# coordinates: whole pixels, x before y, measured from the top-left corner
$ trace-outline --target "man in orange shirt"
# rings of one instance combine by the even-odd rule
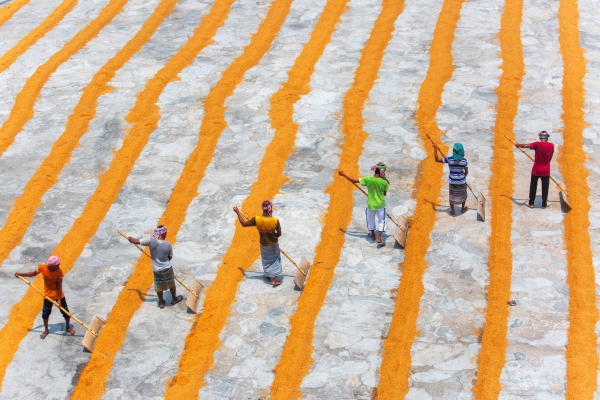
[[[60,303],[63,308],[68,311],[68,307],[64,295],[62,288],[62,282],[64,275],[60,267],[60,260],[58,256],[49,256],[47,264],[43,264],[38,267],[36,271],[24,273],[16,272],[15,277],[21,276],[26,277],[34,277],[41,273],[44,280],[44,295]],[[48,324],[48,320],[52,310],[53,303],[44,298],[42,316],[45,329],[40,336],[43,340],[49,333]],[[66,329],[69,334],[73,335],[77,332],[70,327],[70,317],[61,310],[66,323]]]

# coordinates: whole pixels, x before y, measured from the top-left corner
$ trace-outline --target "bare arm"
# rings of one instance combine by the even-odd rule
[[[438,148],[436,144],[433,144],[434,150],[434,155],[435,161],[439,163],[443,163],[443,156],[442,158],[438,157],[438,151],[439,151],[441,155],[441,150]]]
[[[515,143],[515,147],[520,148],[530,148],[530,145],[529,144],[525,144]]]
[[[57,290],[58,300],[59,304],[63,296],[63,292],[62,287],[63,278],[59,278],[57,284]]]
[[[38,273],[37,271],[32,271],[34,272],[26,272],[20,273],[22,272],[17,272],[13,275],[16,277],[20,276],[27,277],[34,277],[39,274]]]
[[[247,221],[245,221],[241,215],[239,210],[238,207],[233,207],[233,211],[237,214],[239,222],[244,227],[252,226],[248,224]]]
[[[140,240],[132,237],[130,236],[129,235],[128,239],[130,243],[137,244],[139,245],[140,244]]]
[[[275,235],[276,237],[280,237],[282,234],[281,225],[280,227],[280,223],[278,220],[275,231]]]
[[[351,182],[355,184],[359,184],[360,182],[359,180],[354,178],[347,175],[344,171],[338,170],[338,175],[345,177],[347,179]]]
[[[464,175],[467,176],[468,174],[468,167],[465,167],[465,170]]]

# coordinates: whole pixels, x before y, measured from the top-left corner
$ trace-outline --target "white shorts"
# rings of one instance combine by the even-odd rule
[[[386,214],[385,207],[376,210],[372,210],[367,207],[365,211],[366,216],[367,228],[369,231],[373,231],[376,229],[375,218],[377,216],[378,223],[377,226],[377,230],[384,233],[386,226]]]

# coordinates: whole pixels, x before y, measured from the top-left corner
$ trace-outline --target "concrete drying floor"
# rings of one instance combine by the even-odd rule
[[[522,399],[600,399],[598,375],[598,288],[600,209],[600,14],[595,0],[420,0],[10,0],[0,2],[0,293],[0,398],[89,399],[255,399],[264,398],[349,399]],[[13,276],[16,271],[33,270],[51,254],[60,255],[65,273],[64,288],[71,311],[86,323],[95,315],[108,321],[91,355],[80,346],[85,329],[75,324],[76,336],[64,335],[64,321],[56,309],[50,318],[50,335],[42,342],[41,298]],[[159,310],[149,263],[116,230],[141,238],[160,222],[168,225],[176,272],[189,286],[194,277],[207,285],[196,316],[181,303]],[[256,229],[242,229],[231,210],[237,204],[246,214],[258,215],[263,199],[272,198],[283,230],[280,246],[298,262],[304,256],[313,263],[304,291],[294,290],[294,266],[284,258],[283,285],[274,288],[262,280]],[[406,250],[393,241],[394,224],[388,220],[384,247],[365,236],[365,196],[336,174],[339,167],[351,175],[367,175],[378,160],[387,162],[390,184],[387,212],[412,219]],[[561,207],[557,187],[551,183],[549,209],[526,208],[531,162],[502,136],[532,142],[545,129],[556,146],[552,175],[568,187],[572,210]],[[477,201],[469,191],[469,211],[452,219],[448,207],[447,168],[433,162],[428,134],[444,147],[463,142],[469,164],[468,183],[488,200],[485,223],[476,216]]]

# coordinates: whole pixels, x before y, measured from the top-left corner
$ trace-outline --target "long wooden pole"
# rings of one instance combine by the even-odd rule
[[[199,295],[197,294],[182,281],[174,274],[174,278],[188,291],[197,298],[199,298]],[[131,243],[133,244],[145,255],[150,258],[152,257],[147,253],[145,251],[142,247],[135,243]],[[122,231],[117,231],[120,235],[128,239],[128,236],[121,232]]]
[[[88,326],[65,309],[56,301],[50,298],[43,293],[36,287],[33,285],[26,279],[19,275],[18,278],[25,282],[42,296],[46,299],[50,301],[56,306],[64,313],[72,319],[81,325],[92,334],[98,338],[98,334],[88,327]]]
[[[475,194],[473,190],[469,184],[467,183],[466,183],[468,188],[469,188],[473,195],[480,204],[482,203]],[[427,137],[431,142],[435,148],[441,151],[437,145],[433,140],[427,133],[426,135]]]
[[[534,158],[528,153],[521,148],[516,146],[516,144],[512,139],[505,135],[503,136],[507,139],[533,162],[535,162]],[[565,188],[564,188],[557,182],[555,178],[550,175],[550,179],[554,182],[563,193],[568,196],[568,194]]]
[[[469,188],[473,195],[480,204],[482,203],[475,194],[473,190],[469,184],[467,182],[467,187]]]
[[[406,232],[406,230],[401,226],[391,217],[389,213],[386,212],[387,217],[397,226],[403,231]],[[356,187],[364,194],[368,197],[368,195],[366,191],[356,183],[352,182],[355,187]],[[406,221],[407,222],[409,221],[403,216],[402,216]]]
[[[296,263],[284,250],[280,248],[280,252],[294,265],[306,278],[306,274]],[[242,217],[243,217],[247,222],[249,218],[240,210],[239,212]]]

